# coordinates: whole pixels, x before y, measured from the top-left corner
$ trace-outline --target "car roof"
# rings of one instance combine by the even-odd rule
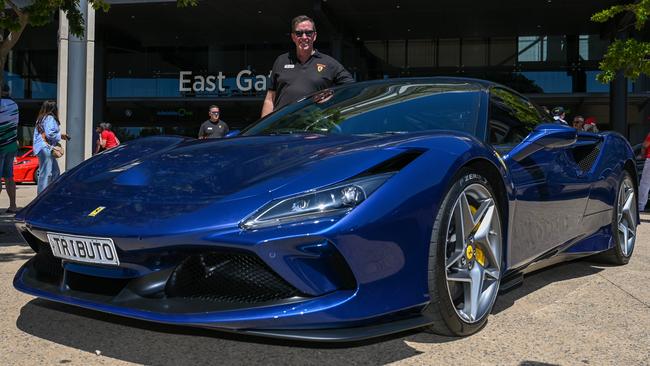
[[[402,84],[425,83],[438,84],[436,83],[445,84],[470,84],[481,89],[488,89],[494,86],[498,86],[511,89],[494,82],[480,79],[461,77],[453,77],[439,76],[437,77],[419,77],[397,78],[393,78],[373,80],[359,82],[355,84]]]

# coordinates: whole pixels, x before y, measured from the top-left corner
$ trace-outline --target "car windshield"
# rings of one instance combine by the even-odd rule
[[[393,83],[362,83],[321,91],[279,110],[245,130],[243,136],[307,133],[357,135],[382,134],[395,134],[435,130],[454,130],[476,134],[480,93],[480,87],[466,82],[430,83],[397,81]]]

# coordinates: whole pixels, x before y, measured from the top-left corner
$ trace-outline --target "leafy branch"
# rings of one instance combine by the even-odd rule
[[[602,72],[597,75],[597,80],[603,83],[608,83],[614,80],[615,76],[618,71],[623,71],[624,76],[631,79],[636,79],[642,74],[650,75],[650,43],[630,38],[631,39],[618,39],[611,43],[599,65]],[[621,5],[616,5],[595,14],[590,19],[595,22],[604,23],[620,15],[624,15],[631,14],[634,18],[634,22],[623,22],[623,27],[616,30],[620,32],[624,31],[632,25],[638,31],[642,30],[650,15],[650,0],[640,0],[634,3]]]

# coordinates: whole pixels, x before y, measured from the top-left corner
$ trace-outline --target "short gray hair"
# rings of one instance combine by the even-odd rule
[[[295,32],[297,24],[301,23],[302,22],[307,21],[311,22],[313,27],[313,31],[316,31],[316,26],[315,21],[311,18],[305,15],[301,15],[294,17],[291,23],[292,27],[291,32]]]

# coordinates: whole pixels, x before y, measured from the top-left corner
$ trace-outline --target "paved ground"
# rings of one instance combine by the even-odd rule
[[[582,261],[561,265],[527,276],[523,286],[499,297],[487,327],[474,336],[462,339],[441,337],[421,332],[409,332],[361,344],[336,347],[275,341],[172,326],[163,326],[111,316],[35,299],[14,290],[11,284],[12,277],[20,265],[31,256],[31,250],[21,242],[11,227],[11,217],[0,215],[0,343],[0,365],[51,364],[144,364],[167,365],[191,364],[276,364],[318,365],[327,364],[384,364],[391,363],[417,365],[472,364],[540,365],[548,364],[578,365],[650,365],[650,223],[650,214],[644,214],[633,259],[627,266],[613,267]],[[25,205],[34,195],[34,186],[19,186],[19,205]],[[0,210],[8,205],[6,194],[0,195]]]

